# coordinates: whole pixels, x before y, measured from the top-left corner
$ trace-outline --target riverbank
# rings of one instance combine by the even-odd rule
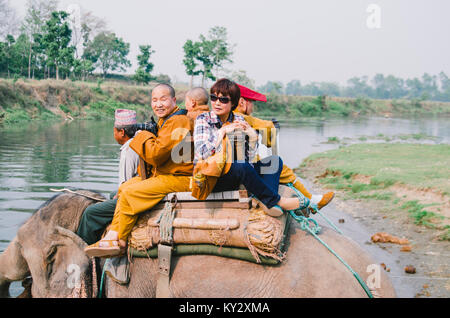
[[[7,124],[19,123],[34,120],[61,120],[113,118],[115,109],[120,108],[136,109],[139,118],[148,119],[151,89],[155,84],[145,86],[131,85],[115,82],[75,82],[68,80],[61,81],[51,80],[10,80],[0,79],[0,121]],[[362,98],[291,96],[273,95],[269,94],[267,103],[256,103],[256,109],[255,116],[266,118],[275,118],[285,121],[298,120],[302,118],[325,118],[371,116],[394,117],[428,115],[450,116],[450,103],[418,100],[377,100]],[[182,85],[175,85],[177,102],[181,106],[184,102],[184,96],[189,87]]]
[[[51,80],[24,80],[20,79],[16,81],[0,79],[0,118],[6,125],[34,120],[67,120],[78,119],[97,120],[103,118],[114,118],[114,111],[119,108],[126,108],[136,110],[139,119],[147,119],[150,111],[149,107],[151,100],[151,86],[124,85],[116,82],[100,82],[95,83],[85,82],[75,82],[68,80],[61,81]],[[177,87],[177,98],[180,102],[184,100],[184,94],[187,89],[183,87]]]
[[[370,230],[370,236],[381,231],[409,241],[404,245],[388,243],[376,243],[368,237],[368,244],[376,244],[390,253],[399,255],[399,263],[413,265],[416,269],[416,274],[407,274],[414,280],[422,282],[416,293],[416,297],[450,297],[450,270],[448,261],[450,246],[450,167],[450,145],[436,145],[388,143],[355,144],[308,156],[297,170],[298,174],[313,183],[316,190],[321,192],[331,189],[337,193],[333,202],[342,211],[349,214]],[[393,264],[385,264],[387,270]]]

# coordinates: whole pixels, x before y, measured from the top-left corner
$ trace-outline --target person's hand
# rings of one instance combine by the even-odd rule
[[[253,129],[252,128],[248,123],[249,122],[243,121],[245,122],[241,122],[237,123],[240,125],[238,126],[242,128],[241,129],[245,131],[249,129]]]
[[[113,198],[113,200],[116,199],[118,199],[118,195],[117,192]]]
[[[220,132],[222,136],[223,135],[231,133],[238,129],[239,127],[237,123],[233,123],[226,125],[221,128],[220,127],[219,134]]]

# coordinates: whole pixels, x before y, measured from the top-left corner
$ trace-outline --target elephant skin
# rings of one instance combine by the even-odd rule
[[[215,256],[199,255],[173,257],[170,284],[170,296],[186,298],[251,298],[344,297],[367,297],[366,293],[350,271],[333,255],[311,235],[302,230],[296,222],[292,221],[286,246],[287,256],[281,264],[274,266],[256,264],[244,261]],[[87,257],[83,250],[86,245],[75,233],[84,209],[95,201],[84,197],[71,194],[61,194],[43,205],[19,230],[17,235],[0,257],[0,296],[7,297],[10,282],[23,280],[28,277],[32,276],[31,297],[71,297],[76,296],[91,297],[96,296],[85,286],[89,284],[82,284],[81,289],[87,289],[74,293],[74,284],[69,284],[72,274],[69,268],[75,264],[79,270],[81,281],[95,281],[91,266],[92,260]],[[395,297],[395,291],[389,279],[383,270],[373,271],[374,261],[360,246],[350,239],[323,226],[319,236],[345,260],[365,281],[375,279],[371,290],[375,297]],[[128,285],[121,285],[105,276],[104,289],[106,297],[155,297],[158,274],[158,263],[157,259],[133,258],[130,265],[130,281]],[[87,192],[87,194],[99,196],[97,193]]]

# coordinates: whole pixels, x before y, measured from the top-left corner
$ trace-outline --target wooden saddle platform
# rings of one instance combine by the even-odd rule
[[[261,257],[265,259],[270,258],[277,263],[284,258],[282,248],[287,228],[288,218],[286,214],[276,219],[266,214],[259,205],[257,201],[251,198],[246,190],[241,190],[212,193],[206,200],[200,201],[191,196],[191,192],[173,193],[169,194],[156,206],[150,211],[142,214],[134,227],[129,239],[129,245],[136,256],[147,256],[160,244],[172,245],[175,255],[178,249],[183,255],[192,254],[210,254],[228,257],[228,255],[222,253],[224,248],[235,254],[231,249],[236,248],[246,250],[244,259],[255,262],[261,263]],[[171,231],[171,237],[168,243],[161,231]],[[162,224],[168,215],[172,216],[169,224]],[[152,254],[156,254],[155,249]]]

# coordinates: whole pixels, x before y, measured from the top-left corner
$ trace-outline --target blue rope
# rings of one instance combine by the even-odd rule
[[[289,211],[290,215],[300,224],[301,229],[307,231],[311,234],[323,245],[342,263],[347,267],[357,280],[360,284],[366,293],[369,298],[374,298],[370,290],[363,280],[338,254],[322,240],[317,236],[318,232],[318,227],[320,231],[320,228],[315,220],[308,218],[303,217],[305,216],[299,216],[294,213],[294,211]],[[312,221],[316,225],[313,229],[309,227],[309,222]]]
[[[374,297],[373,296],[370,290],[363,280],[337,253],[322,240],[317,236],[320,230],[318,223],[314,220],[310,218],[306,218],[303,216],[296,215],[294,211],[289,211],[290,215],[300,224],[301,229],[310,233],[323,245],[348,268],[360,284],[370,299]],[[323,217],[338,233],[343,234],[341,230],[339,229],[327,218],[317,209],[317,213]],[[287,186],[294,190],[300,198],[304,198],[303,194],[302,194],[294,187],[292,183],[288,183]],[[315,223],[313,228],[308,227],[310,222]]]
[[[340,234],[343,234],[343,232],[330,220],[317,209],[316,208],[317,213],[324,218],[331,227]],[[298,189],[296,189],[292,183],[288,183],[287,186],[296,192],[297,196],[301,199],[305,198],[303,194],[298,191]]]
[[[99,294],[98,292],[97,298],[102,298],[103,290],[104,281],[104,277],[106,272],[106,266],[103,266],[103,268],[101,278],[99,289]]]

